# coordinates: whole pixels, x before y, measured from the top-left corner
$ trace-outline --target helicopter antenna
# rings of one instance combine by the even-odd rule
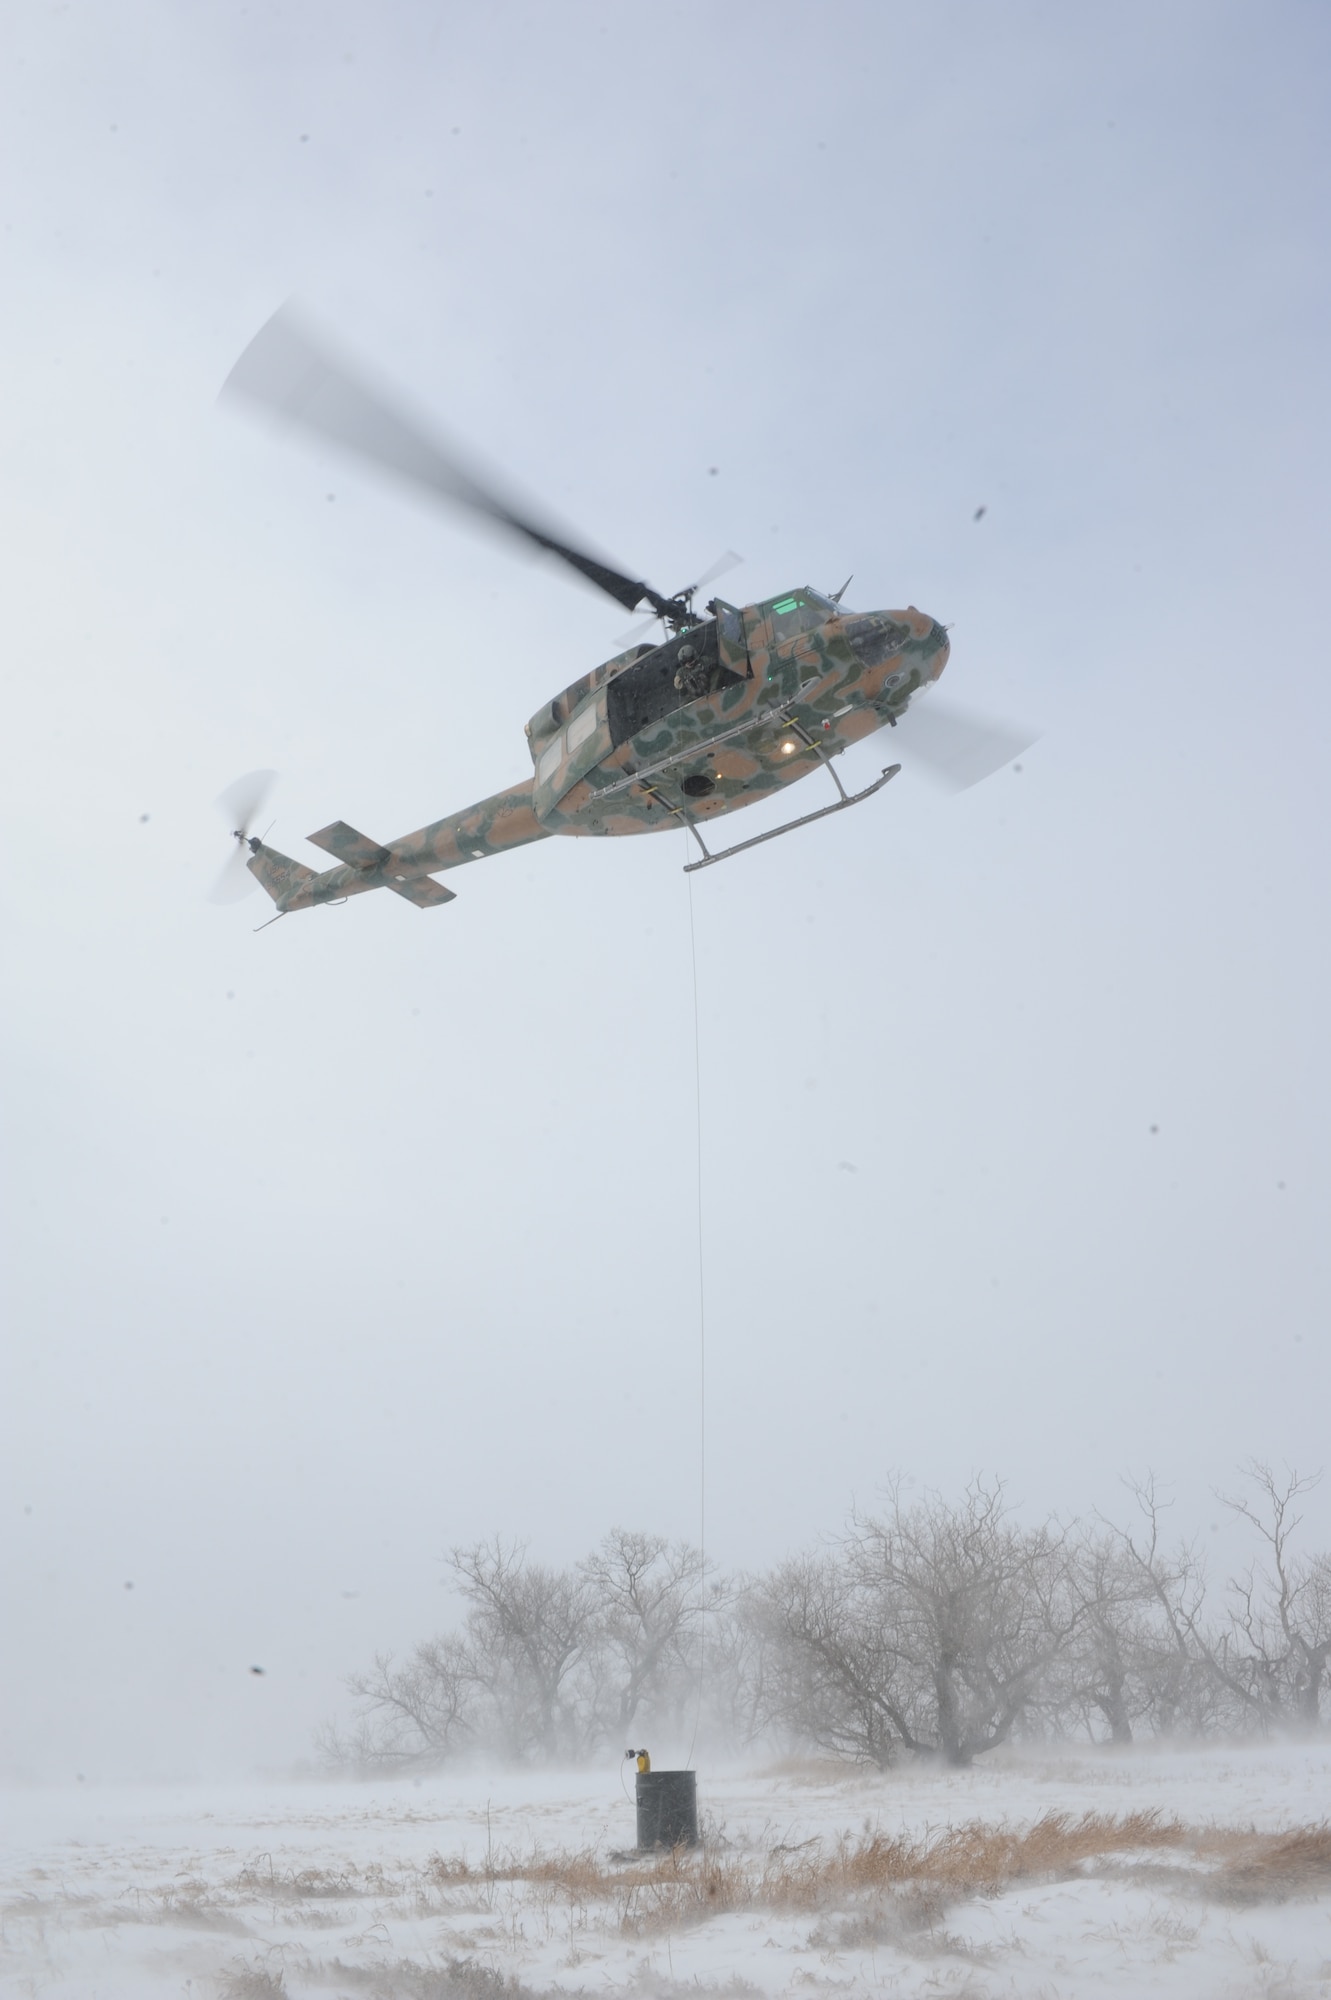
[[[831,594],[831,601],[836,604],[840,604],[845,592],[853,579],[853,573],[851,573],[840,588],[835,592]]]

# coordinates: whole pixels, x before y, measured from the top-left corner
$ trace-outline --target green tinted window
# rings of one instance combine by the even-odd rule
[[[792,594],[771,602],[769,607],[776,638],[781,640],[824,623],[829,615],[826,608],[809,600],[804,594]]]

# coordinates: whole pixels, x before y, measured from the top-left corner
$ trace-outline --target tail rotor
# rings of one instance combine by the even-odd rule
[[[215,882],[209,900],[217,904],[226,904],[239,900],[257,885],[248,867],[251,832],[275,783],[277,774],[271,770],[261,769],[246,774],[236,780],[217,797],[216,804],[225,816],[235,845]]]

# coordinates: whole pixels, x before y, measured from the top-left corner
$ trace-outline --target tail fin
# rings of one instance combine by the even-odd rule
[[[313,906],[315,885],[320,881],[319,873],[257,841],[252,841],[253,854],[247,866],[282,913]]]

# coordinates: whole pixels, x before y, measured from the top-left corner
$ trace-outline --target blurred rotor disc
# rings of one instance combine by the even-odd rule
[[[1008,720],[999,720],[941,701],[931,693],[927,701],[915,701],[899,725],[899,737],[906,757],[934,784],[952,793],[968,789],[1014,761],[1037,740],[1039,732]]]
[[[212,887],[209,900],[215,903],[224,904],[239,900],[258,885],[247,864],[250,857],[246,843],[276,780],[276,772],[262,769],[245,774],[237,779],[220,794],[215,802],[226,818],[235,845]]]

